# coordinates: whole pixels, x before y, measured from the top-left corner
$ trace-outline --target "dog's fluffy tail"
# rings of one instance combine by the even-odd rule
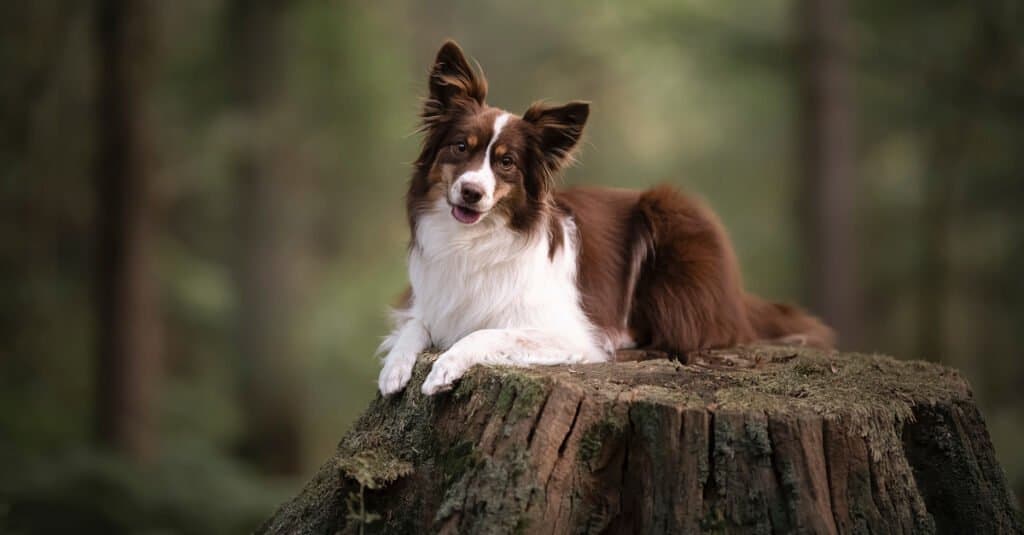
[[[769,302],[752,295],[746,295],[746,303],[748,316],[758,339],[803,345],[827,349],[833,348],[836,341],[836,334],[833,330],[816,317],[793,305]]]

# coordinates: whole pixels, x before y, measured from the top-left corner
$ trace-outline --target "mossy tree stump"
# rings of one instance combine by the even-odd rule
[[[876,356],[824,353],[806,349],[757,346],[696,356],[689,366],[665,359],[580,366],[522,369],[477,367],[452,392],[425,398],[418,388],[435,356],[423,356],[405,393],[389,399],[377,398],[305,489],[262,526],[261,533],[691,533],[703,531],[737,533],[1020,533],[1022,522],[967,384],[954,370],[921,362],[903,362]]]

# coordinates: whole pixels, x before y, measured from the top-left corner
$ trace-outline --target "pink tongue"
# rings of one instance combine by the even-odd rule
[[[479,220],[482,214],[478,212],[464,208],[460,206],[453,206],[452,211],[453,217],[462,223],[467,224],[471,224]]]

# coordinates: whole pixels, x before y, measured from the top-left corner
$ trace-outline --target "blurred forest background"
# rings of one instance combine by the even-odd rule
[[[242,533],[254,527],[309,476],[374,394],[378,362],[372,355],[387,327],[387,306],[404,287],[406,232],[402,197],[418,141],[415,120],[432,56],[444,38],[453,37],[486,69],[492,104],[521,113],[533,99],[593,101],[580,165],[568,171],[565,182],[639,187],[669,182],[709,199],[731,231],[751,290],[773,298],[803,302],[841,328],[845,348],[941,362],[961,369],[975,389],[1000,458],[1019,497],[1024,494],[1024,101],[1024,4],[1010,0],[868,0],[504,1],[490,0],[13,0],[0,13],[0,532]]]

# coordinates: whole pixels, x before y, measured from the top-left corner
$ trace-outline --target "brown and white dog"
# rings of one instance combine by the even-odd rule
[[[409,380],[417,355],[432,345],[443,350],[421,388],[426,395],[445,390],[475,364],[523,366],[604,362],[613,360],[617,349],[643,347],[678,353],[796,335],[815,345],[830,346],[833,332],[815,318],[794,307],[766,302],[744,292],[732,245],[716,217],[701,204],[666,186],[640,191],[594,188],[555,191],[555,178],[570,161],[590,111],[587,102],[571,102],[561,106],[533,105],[520,117],[486,104],[487,81],[470,66],[458,45],[449,41],[441,47],[429,76],[429,93],[421,117],[425,137],[406,197],[411,236],[409,267],[411,290],[404,308],[396,313],[396,327],[381,346],[387,353],[379,379],[379,389],[385,395],[400,391]]]

